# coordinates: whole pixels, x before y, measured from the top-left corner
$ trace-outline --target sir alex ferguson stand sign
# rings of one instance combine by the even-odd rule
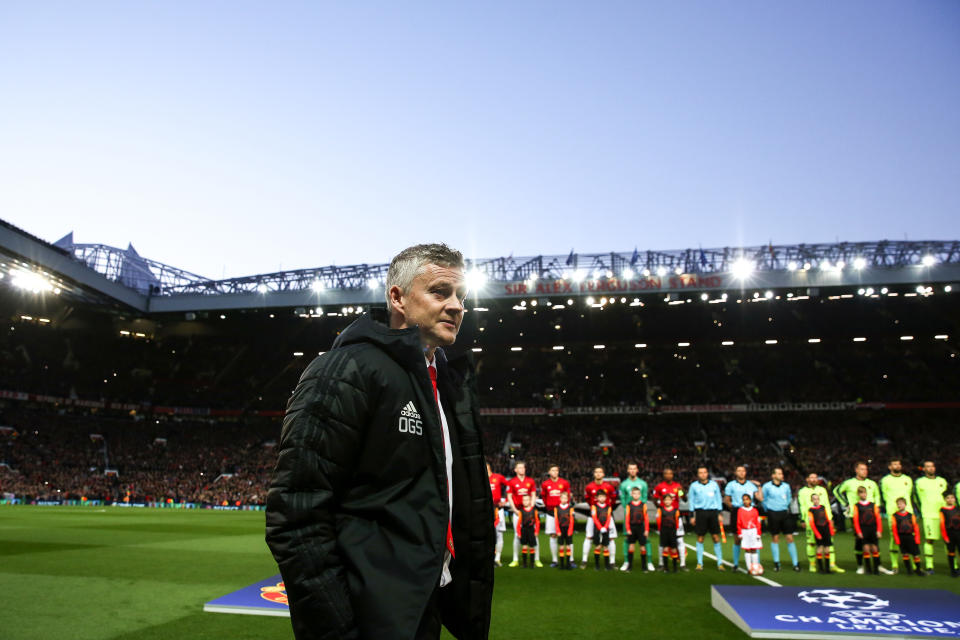
[[[960,637],[960,596],[944,590],[910,589],[777,587],[713,585],[711,599],[714,607],[753,638],[816,638],[820,639],[946,637]]]

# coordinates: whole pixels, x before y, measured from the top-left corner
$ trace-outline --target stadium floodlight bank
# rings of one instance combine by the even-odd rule
[[[960,241],[883,241],[875,242],[755,246],[755,247],[597,253],[579,253],[467,260],[471,300],[559,299],[609,295],[625,296],[705,294],[791,289],[817,294],[820,289],[921,285],[960,282]],[[28,264],[59,290],[92,293],[147,313],[206,311],[214,310],[385,304],[383,287],[389,264],[329,266],[214,280],[140,256],[131,245],[125,250],[102,244],[75,244],[71,232],[52,245],[4,222],[0,230],[0,253],[23,265]],[[12,284],[7,276],[0,284]]]

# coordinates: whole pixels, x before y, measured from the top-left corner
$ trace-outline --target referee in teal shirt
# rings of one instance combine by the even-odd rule
[[[712,535],[718,570],[723,571],[722,558],[722,547],[720,541],[720,515],[722,507],[722,497],[720,489],[717,483],[709,478],[709,471],[704,465],[697,468],[697,481],[690,484],[688,496],[690,508],[693,512],[692,522],[697,536],[696,552],[697,556],[697,571],[703,571],[704,537],[708,531]]]
[[[778,467],[772,471],[771,479],[762,486],[758,497],[761,501],[767,518],[767,529],[772,537],[771,550],[774,562],[774,571],[780,571],[780,555],[779,540],[781,532],[785,535],[788,552],[790,556],[794,571],[799,572],[800,568],[798,560],[798,555],[793,536],[795,529],[796,517],[788,511],[792,500],[792,490],[789,484],[783,481],[783,469]]]

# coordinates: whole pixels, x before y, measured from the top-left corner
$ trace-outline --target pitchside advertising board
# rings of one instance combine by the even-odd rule
[[[204,604],[203,610],[208,612],[274,616],[289,617],[289,607],[282,577],[278,574],[270,578],[261,581],[211,601]]]
[[[960,596],[944,590],[908,589],[782,587],[712,585],[712,606],[753,638],[872,639],[877,638],[960,637]]]

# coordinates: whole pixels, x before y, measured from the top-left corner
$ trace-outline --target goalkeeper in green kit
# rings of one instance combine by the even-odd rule
[[[934,543],[942,538],[939,525],[940,510],[945,504],[944,494],[948,491],[948,483],[943,477],[937,476],[935,463],[931,460],[924,460],[923,465],[924,475],[915,481],[915,487],[917,502],[923,522],[923,533],[924,541],[923,550],[925,561],[926,574],[930,575],[934,573]]]
[[[859,501],[858,492],[861,486],[866,488],[867,492],[866,500],[879,505],[881,498],[879,487],[876,482],[868,477],[868,467],[866,463],[858,460],[855,464],[855,476],[848,479],[834,489],[834,495],[844,510],[844,514],[849,516],[851,507]],[[855,542],[855,554],[858,567],[856,573],[861,574],[865,573],[863,562],[863,539],[857,538]],[[892,573],[892,571],[883,567],[883,573]]]
[[[912,501],[912,496],[914,488],[913,478],[902,473],[902,461],[898,458],[894,458],[889,461],[888,466],[889,473],[880,480],[880,489],[888,522],[897,509],[897,500],[902,497],[906,504],[906,511],[912,514],[914,511]],[[889,547],[890,559],[890,565],[896,574],[901,553],[895,539],[891,534]]]
[[[648,498],[648,485],[643,479],[638,476],[638,464],[631,462],[627,468],[627,478],[621,480],[618,488],[620,497],[620,504],[625,508],[632,500],[631,492],[634,487],[640,488],[640,498],[642,502],[646,503]],[[628,554],[628,536],[622,536],[623,542],[623,557],[626,559]],[[651,559],[651,544],[648,537],[646,544],[646,557]],[[626,560],[620,569],[627,572],[629,563]],[[654,570],[653,564],[648,561],[648,565],[647,570],[652,571]]]

